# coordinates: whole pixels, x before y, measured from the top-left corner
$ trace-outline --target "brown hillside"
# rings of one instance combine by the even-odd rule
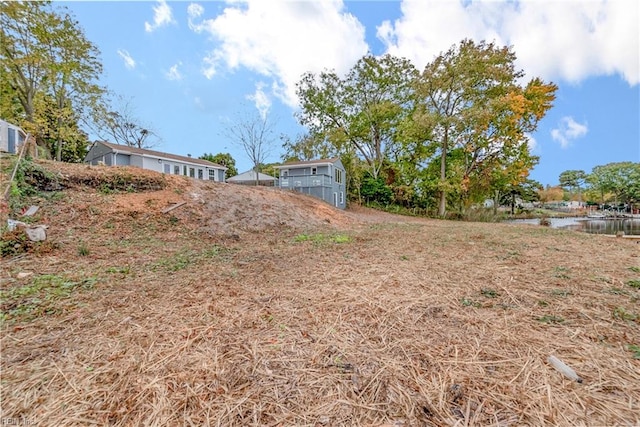
[[[310,197],[271,189],[201,182],[127,168],[101,168],[45,162],[43,166],[55,175],[45,192],[22,201],[22,208],[36,203],[41,208],[31,222],[49,225],[49,244],[30,246],[28,252],[1,259],[2,334],[0,351],[2,419],[14,424],[69,425],[364,426],[403,426],[640,425],[640,245],[633,241],[534,226],[468,223],[399,217],[356,208],[342,212]],[[577,372],[581,384],[563,375],[546,361],[553,354]],[[165,214],[163,210],[182,202],[187,203]]]

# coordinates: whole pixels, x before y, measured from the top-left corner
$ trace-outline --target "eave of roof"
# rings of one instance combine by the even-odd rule
[[[287,168],[299,166],[312,166],[332,164],[339,160],[338,156],[333,158],[307,161],[289,162],[284,164],[272,167],[278,169]]]

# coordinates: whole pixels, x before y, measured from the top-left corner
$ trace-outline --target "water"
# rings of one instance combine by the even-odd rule
[[[573,217],[569,218],[549,218],[551,228],[570,229],[595,234],[616,234],[621,231],[628,235],[640,235],[640,219],[596,219],[584,217]],[[517,224],[532,224],[539,225],[540,219],[523,219],[521,220],[510,220],[505,222]]]

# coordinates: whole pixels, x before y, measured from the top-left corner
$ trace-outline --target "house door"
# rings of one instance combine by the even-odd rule
[[[338,207],[338,194],[339,193],[335,192],[333,194],[333,203],[335,207]]]
[[[11,153],[16,153],[16,133],[15,129],[9,128],[8,131],[8,152]]]

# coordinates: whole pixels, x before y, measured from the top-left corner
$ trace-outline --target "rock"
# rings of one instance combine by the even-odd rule
[[[34,274],[32,273],[34,272],[19,272],[16,276],[16,278],[21,279],[28,277]]]
[[[29,227],[25,228],[25,231],[29,240],[36,242],[46,240],[46,230],[47,226],[39,225],[41,226]]]

